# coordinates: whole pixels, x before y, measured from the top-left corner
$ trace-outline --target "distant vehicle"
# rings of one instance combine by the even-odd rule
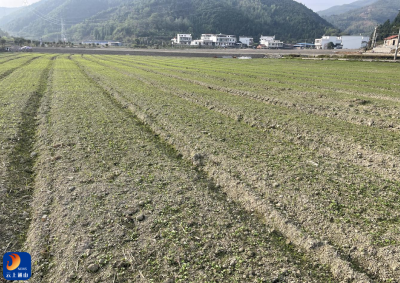
[[[25,47],[21,47],[20,50],[22,52],[32,52],[32,47],[28,46],[23,46]]]

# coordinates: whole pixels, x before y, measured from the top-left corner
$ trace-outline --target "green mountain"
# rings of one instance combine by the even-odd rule
[[[324,16],[323,18],[325,19],[336,27],[340,29],[345,33],[350,34],[359,34],[370,35],[376,26],[383,23],[388,19],[393,20],[396,16],[400,7],[400,0],[378,0],[372,4],[338,15]]]
[[[66,29],[87,19],[103,11],[121,4],[124,0],[43,0],[21,9],[14,13],[0,19],[0,27],[12,34],[18,36],[29,38],[52,37],[61,39],[61,35],[62,25]]]
[[[322,17],[324,17],[334,15],[338,15],[357,9],[370,5],[378,1],[379,0],[360,0],[347,4],[334,6],[328,9],[316,12]]]
[[[153,41],[169,40],[177,33],[192,33],[195,38],[204,33],[223,33],[252,36],[256,38],[261,35],[276,35],[278,39],[290,41],[306,40],[310,41],[323,35],[326,29],[333,27],[318,15],[303,5],[293,0],[83,0],[42,0],[34,5],[22,9],[0,20],[0,27],[14,35],[30,38],[41,38],[52,41],[61,38],[62,22],[64,23],[64,30],[69,40],[78,41],[85,39],[97,39],[116,40],[136,42],[140,40]]]

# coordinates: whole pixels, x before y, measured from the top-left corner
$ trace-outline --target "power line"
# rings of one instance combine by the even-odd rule
[[[33,7],[32,8],[30,4],[29,4],[28,0],[24,0],[24,4],[28,7],[30,6],[31,10],[32,9],[33,13],[34,13],[42,19],[46,21],[55,25],[57,25],[61,26],[56,19],[51,19],[46,16],[43,15]]]

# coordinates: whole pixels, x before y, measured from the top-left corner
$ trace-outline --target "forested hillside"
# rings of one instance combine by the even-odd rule
[[[396,16],[400,7],[400,0],[379,0],[372,4],[340,15],[335,15],[324,17],[326,20],[344,32],[350,34],[361,34],[370,35],[376,26],[383,23],[388,19],[393,20]]]
[[[0,26],[12,34],[28,38],[35,38],[46,37],[54,39],[61,36],[60,34],[62,23],[64,22],[66,28],[70,27],[87,19],[107,9],[117,6],[123,2],[123,0],[43,0],[35,4],[20,10],[16,13],[14,13],[0,20]]]
[[[66,25],[68,39],[76,41],[84,39],[103,39],[133,42],[143,39],[150,40],[168,40],[177,33],[192,33],[194,37],[198,37],[202,33],[225,33],[239,35],[247,35],[257,37],[261,35],[275,35],[280,39],[289,41],[306,40],[311,40],[324,34],[325,30],[333,27],[317,14],[303,5],[293,0],[135,0],[131,1],[117,0],[112,1],[102,0],[46,0],[46,5],[40,5],[23,17],[17,17],[5,24],[0,21],[0,26],[10,32],[26,37],[42,37],[53,40],[61,35],[61,17]]]
[[[400,23],[400,12],[395,19],[391,22],[388,20],[383,24],[378,27],[377,32],[378,36],[377,37],[377,41],[381,41],[385,40],[383,39],[392,35],[396,35],[399,33]]]
[[[379,0],[360,0],[347,4],[334,6],[328,9],[321,11],[316,12],[321,16],[325,16],[338,15],[357,9],[367,6],[374,3],[378,1]]]

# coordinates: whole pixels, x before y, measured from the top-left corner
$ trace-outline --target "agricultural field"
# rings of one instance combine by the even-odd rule
[[[30,251],[34,262],[32,282],[400,282],[400,105],[398,65],[374,62],[315,61],[293,59],[257,59],[253,60],[95,55],[7,54],[0,57],[0,251]]]

